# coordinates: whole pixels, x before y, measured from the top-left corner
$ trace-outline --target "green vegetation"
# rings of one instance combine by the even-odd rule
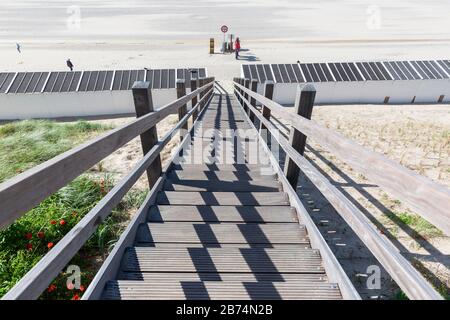
[[[107,174],[95,177],[84,174],[48,198],[4,230],[0,230],[0,298],[10,289],[90,211],[113,186],[113,178]],[[110,128],[106,126],[81,121],[74,124],[65,124],[48,121],[21,121],[0,126],[0,182],[22,171],[41,163]],[[132,190],[104,222],[69,264],[79,265],[82,272],[82,287],[77,290],[69,290],[66,286],[66,275],[62,272],[43,294],[41,298],[48,299],[79,299],[101,263],[124,228],[129,217],[129,210],[139,207],[146,195],[144,191]]]
[[[398,290],[395,294],[394,296],[394,300],[409,300],[407,296],[402,290]]]
[[[404,224],[409,226],[423,237],[426,238],[434,237],[443,235],[442,232],[433,225],[418,215],[416,214],[411,214],[404,212],[399,213],[392,213],[393,220]]]
[[[42,120],[26,120],[10,123],[0,126],[0,182],[56,156],[70,149],[76,145],[111,128],[113,127],[83,121],[79,121],[75,123],[59,123],[54,121]]]

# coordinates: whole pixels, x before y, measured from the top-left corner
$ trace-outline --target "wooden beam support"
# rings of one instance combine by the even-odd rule
[[[154,111],[154,108],[152,98],[150,82],[136,81],[133,85],[132,90],[137,119]],[[151,150],[154,145],[158,143],[157,129],[156,125],[140,135],[144,156]],[[150,190],[161,175],[162,169],[160,156],[158,156],[151,165],[147,168],[147,174]]]
[[[250,88],[253,92],[257,93],[258,80],[254,79],[253,78],[250,82]],[[255,116],[251,111],[249,108],[248,114],[250,119],[254,124],[255,118]],[[256,108],[256,99],[252,97],[250,100],[250,104],[254,107]]]
[[[311,119],[312,112],[316,91],[312,86],[308,85],[303,88],[299,85],[297,89],[297,92],[295,104],[295,113],[307,119]],[[302,133],[298,130],[291,126],[290,133],[289,142],[293,148],[303,156],[306,144],[307,137]],[[294,189],[296,189],[300,172],[300,170],[296,164],[288,157],[286,157],[284,169],[285,174],[288,180]]]
[[[191,82],[191,92],[196,90],[198,86],[198,80],[196,79],[192,79]],[[192,108],[194,108],[198,102],[198,98],[196,95],[192,100],[191,104]],[[193,114],[193,122],[195,122],[198,116],[198,110],[197,108]]]
[[[204,78],[200,78],[199,81],[199,87],[203,87],[206,83],[206,79]],[[199,109],[200,113],[203,110],[205,103],[206,102],[202,101]],[[199,100],[201,100],[204,95],[204,92],[201,92],[199,96]]]
[[[248,89],[250,89],[250,79],[245,79],[243,80],[244,84],[244,87]],[[244,101],[243,100],[244,109],[247,114],[248,114],[249,110],[249,109],[246,102]],[[244,92],[244,98],[248,100],[249,95],[247,95],[249,94]]]
[[[268,80],[266,80],[264,86],[264,93],[263,93],[266,98],[271,100],[273,99],[274,85],[274,81]],[[262,103],[261,111],[264,118],[270,121],[271,112],[269,108],[263,104]],[[267,129],[261,121],[259,130],[260,132],[263,130]]]
[[[198,85],[197,87],[198,80],[196,79],[192,79],[191,82],[191,92],[197,90]],[[198,97],[196,95],[193,99],[192,97],[192,104],[191,102],[192,108],[194,108],[198,101]],[[198,109],[196,109],[194,113],[192,115],[192,120],[194,123],[196,119],[197,121],[198,113]]]
[[[185,80],[183,79],[178,79],[176,82],[177,99],[178,99],[186,95],[186,87]],[[187,103],[178,109],[179,122],[186,115],[187,111]],[[182,131],[180,134],[180,141],[182,141],[184,136],[183,130],[188,130],[188,124],[187,122],[181,127]]]

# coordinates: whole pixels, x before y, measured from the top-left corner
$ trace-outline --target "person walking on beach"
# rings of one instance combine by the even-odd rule
[[[16,48],[19,53],[21,53],[21,47],[19,43],[16,43]]]
[[[241,48],[240,41],[239,37],[237,37],[235,41],[235,58],[238,59],[239,57],[239,52]]]
[[[66,63],[67,65],[70,69],[70,71],[73,71],[73,68],[74,66],[71,61],[70,59],[71,58],[67,59]]]

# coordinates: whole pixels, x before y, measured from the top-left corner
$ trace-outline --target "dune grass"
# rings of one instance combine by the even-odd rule
[[[97,176],[84,174],[48,198],[4,230],[0,230],[0,298],[10,289],[72,228],[94,207],[113,186],[113,177],[105,173]],[[82,121],[71,123],[59,123],[51,121],[26,120],[7,124],[0,126],[0,182],[56,156],[91,138],[113,127]],[[126,225],[130,209],[139,207],[146,195],[146,191],[132,190],[113,211],[69,264],[77,264],[82,270],[82,286],[77,289],[68,289],[65,282],[67,277],[63,271],[40,297],[46,299],[79,299],[104,258]]]
[[[73,123],[59,123],[54,121],[42,120],[26,120],[5,124],[0,126],[0,183],[7,179],[34,166],[52,158],[59,154],[68,150],[80,143],[107,130],[113,129],[112,127],[84,121],[80,121]]]

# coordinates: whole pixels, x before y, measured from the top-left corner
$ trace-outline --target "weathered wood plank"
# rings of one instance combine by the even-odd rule
[[[262,300],[277,300],[281,299],[290,300],[319,300],[324,299],[328,300],[341,299],[341,295],[337,286],[333,284],[323,283],[291,282],[271,282],[259,281],[255,282],[215,281],[203,281],[160,282],[144,283],[136,281],[116,281],[108,283],[104,298],[110,300],[149,300],[165,299],[184,300]],[[218,279],[222,275],[217,275]]]
[[[128,249],[124,258],[123,265],[123,271],[132,272],[188,272],[241,273],[324,273],[319,252],[311,249],[296,249],[290,248],[289,250],[275,249],[249,248],[245,249],[237,248],[156,248],[134,247]]]
[[[275,223],[267,224],[245,223],[203,223],[181,222],[168,222],[166,223],[152,223],[142,224],[139,229],[136,239],[137,243],[149,242],[154,243],[200,243],[209,244],[232,243],[257,244],[286,244],[295,243],[302,244],[309,243],[306,234],[305,228],[300,225],[289,223]]]
[[[274,88],[274,82],[267,79],[264,85],[264,95],[267,99],[272,100],[273,96]],[[270,109],[268,108],[264,105],[262,105],[261,111],[263,116],[268,120],[270,120]],[[260,132],[266,129],[264,125],[261,122],[259,130]],[[265,136],[264,133],[263,136]]]
[[[177,98],[180,98],[186,95],[186,87],[185,80],[183,79],[177,79],[176,84]],[[184,117],[187,112],[187,104],[183,104],[178,110],[178,113],[179,121]],[[188,124],[187,122],[183,125],[182,130],[188,131]],[[183,141],[184,136],[185,132],[181,132],[180,137],[180,141]]]
[[[257,164],[189,164],[182,163],[178,164],[174,164],[172,168],[175,170],[198,171],[253,171],[260,172],[261,166]]]
[[[191,82],[191,89],[190,87],[191,92],[196,90],[198,86],[198,80],[196,79],[192,79]],[[194,96],[191,102],[191,106],[192,108],[197,105],[198,100],[198,96]],[[198,116],[198,110],[196,110],[193,114],[193,122],[195,122],[197,120]]]
[[[133,84],[132,91],[137,119],[154,111],[150,82],[137,81]],[[140,135],[141,143],[144,155],[147,154],[158,141],[158,135],[156,125],[151,128]],[[147,169],[147,174],[149,186],[151,189],[159,177],[162,170],[161,159],[159,154]],[[181,99],[181,96],[177,97]]]
[[[224,181],[237,181],[244,180],[242,181],[255,180],[268,180],[275,181],[276,175],[272,173],[272,175],[264,171],[263,172],[255,171],[215,171],[197,171],[177,170],[173,170],[167,175],[173,180],[212,180],[217,182],[217,180]]]
[[[240,205],[261,206],[268,205],[266,206],[275,205],[289,205],[289,204],[286,194],[279,192],[186,192],[168,191],[159,193],[157,202],[158,204],[181,205],[189,204],[192,205],[224,205],[222,206],[230,205],[235,206]]]
[[[254,222],[262,223],[277,222],[298,222],[296,213],[293,208],[286,206],[172,206],[160,205],[151,207],[149,213],[149,221],[158,222],[192,221],[193,222],[245,222],[249,223]]]
[[[281,186],[276,180],[249,180],[245,181],[229,180],[220,180],[212,178],[213,179],[202,179],[204,180],[197,179],[193,180],[183,179],[168,179],[165,183],[164,190],[169,191],[192,191],[237,192],[274,192],[281,191]]]
[[[295,108],[296,114],[307,119],[311,119],[314,102],[315,97],[316,93],[315,89],[311,86],[307,86],[302,88],[299,85],[297,88],[297,94],[295,104]],[[295,128],[291,128],[290,131],[289,142],[293,149],[297,151],[301,155],[303,155],[305,150],[306,142],[307,137],[302,133]],[[284,171],[287,179],[290,183],[294,189],[296,189],[300,172],[300,170],[296,164],[287,156],[285,162]]]
[[[162,281],[175,281],[173,282],[182,281],[218,281],[218,274],[220,277],[220,281],[232,281],[249,282],[260,281],[283,282],[295,282],[299,283],[303,282],[310,283],[323,282],[328,280],[325,274],[315,273],[311,274],[305,273],[260,273],[256,274],[248,273],[223,273],[219,274],[215,273],[166,273],[162,272],[154,273],[145,272],[145,273],[122,272],[118,278],[121,280],[138,280],[147,283]]]

